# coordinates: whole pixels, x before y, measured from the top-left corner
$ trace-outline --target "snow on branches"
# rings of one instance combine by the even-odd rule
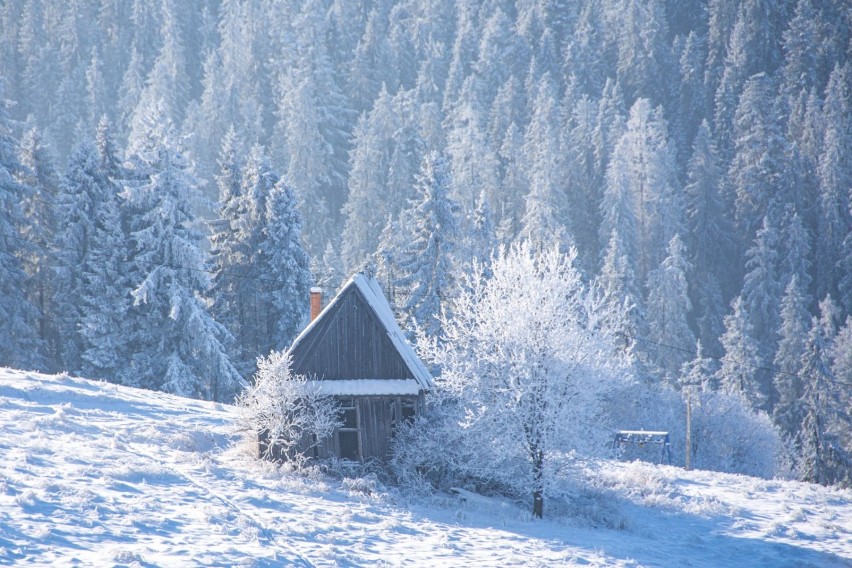
[[[447,420],[443,427],[463,431],[457,449],[466,456],[448,467],[459,468],[464,474],[492,480],[533,496],[533,515],[542,516],[544,495],[549,481],[548,461],[555,451],[593,453],[609,431],[602,427],[602,401],[627,373],[626,366],[613,356],[615,335],[607,332],[612,320],[600,295],[586,287],[574,265],[576,250],[564,255],[555,247],[541,250],[524,241],[505,250],[491,261],[491,278],[485,278],[482,266],[462,279],[452,318],[442,315],[443,336],[435,341],[422,340],[420,346],[427,359],[443,370],[437,384],[435,412],[444,412]],[[443,456],[429,456],[435,459],[453,460],[445,450]]]
[[[319,442],[332,434],[333,430],[341,425],[337,405],[333,397],[323,394],[316,381],[309,380],[305,375],[292,375],[290,357],[283,352],[272,351],[267,357],[258,357],[258,368],[254,384],[235,401],[240,412],[239,424],[242,429],[257,432],[262,441],[262,457],[269,458],[285,457],[299,459]]]

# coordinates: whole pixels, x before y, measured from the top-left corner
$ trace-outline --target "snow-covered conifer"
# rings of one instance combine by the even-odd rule
[[[761,382],[758,375],[763,362],[753,335],[753,329],[742,297],[737,297],[732,304],[732,313],[724,317],[725,332],[720,340],[725,352],[721,360],[721,366],[716,374],[721,388],[724,392],[737,395],[743,398],[752,409],[763,409],[767,402],[767,395],[761,389]]]
[[[826,485],[837,484],[848,486],[852,483],[852,453],[840,442],[837,427],[847,425],[850,419],[848,400],[830,369],[824,332],[817,318],[813,318],[811,329],[806,342],[801,374],[804,382],[802,402],[804,417],[799,434],[801,451],[800,474],[803,480]]]
[[[0,314],[0,359],[3,365],[30,368],[37,366],[37,356],[40,344],[36,328],[38,317],[37,308],[27,299],[27,276],[22,267],[18,253],[26,248],[27,242],[22,239],[21,228],[22,214],[20,204],[28,189],[14,178],[23,168],[19,160],[18,143],[12,135],[12,123],[7,111],[7,102],[4,97],[4,83],[0,78],[0,246]]]
[[[23,167],[18,173],[17,178],[28,190],[21,201],[23,217],[27,220],[20,229],[23,237],[29,241],[18,249],[23,268],[28,277],[28,298],[40,315],[36,326],[41,344],[42,352],[39,357],[47,370],[58,370],[59,338],[56,327],[60,315],[54,312],[54,299],[59,283],[57,277],[58,256],[62,253],[54,245],[58,229],[59,209],[57,205],[60,177],[55,168],[56,156],[36,126],[28,126],[20,141],[20,163]]]
[[[649,339],[657,344],[652,350],[654,363],[668,382],[676,385],[681,367],[689,360],[687,352],[695,342],[695,337],[689,325],[688,320],[692,308],[688,292],[688,276],[693,268],[685,256],[686,252],[680,237],[676,234],[671,240],[668,247],[667,256],[659,267],[650,273],[647,282],[648,296],[646,304],[646,317]],[[680,351],[662,345],[670,346],[684,350]]]
[[[163,390],[184,396],[217,400],[231,400],[245,384],[226,354],[225,346],[232,338],[225,328],[211,318],[202,295],[209,286],[200,249],[201,235],[194,227],[193,205],[199,198],[195,180],[175,141],[174,130],[161,105],[155,105],[155,111],[147,116],[145,130],[129,159],[134,180],[126,189],[129,208],[129,228],[132,245],[128,264],[132,285],[133,306],[128,315],[126,338],[132,354],[122,378],[124,383],[156,390]]]
[[[396,281],[401,293],[405,296],[403,310],[409,320],[413,319],[431,337],[439,335],[441,309],[445,304],[445,297],[453,288],[453,257],[459,234],[453,203],[448,196],[451,185],[448,160],[443,156],[434,152],[425,156],[417,182],[417,199],[411,203],[410,216],[406,217],[411,224],[411,238],[397,262],[398,274]]]
[[[123,332],[130,301],[129,283],[125,277],[124,264],[128,250],[126,237],[123,230],[121,213],[124,201],[121,197],[123,170],[120,165],[109,123],[105,117],[100,122],[96,138],[97,153],[99,166],[96,171],[97,193],[92,213],[92,221],[87,253],[81,265],[81,279],[83,286],[81,297],[82,313],[79,330],[82,343],[82,372],[86,377],[116,381],[127,364],[128,353]]]
[[[283,180],[279,180],[267,196],[263,237],[259,250],[264,295],[267,324],[267,343],[273,351],[287,348],[306,322],[307,316],[306,308],[311,278],[309,258],[302,247],[301,237],[302,221],[293,191]]]
[[[757,232],[753,245],[746,253],[746,266],[747,272],[744,279],[742,293],[743,305],[753,331],[752,337],[756,342],[761,360],[766,362],[773,361],[780,322],[780,307],[783,290],[779,277],[779,232],[771,217],[765,216],[761,227]],[[769,378],[763,375],[760,380],[764,381]],[[764,389],[770,385],[764,384]]]
[[[795,274],[787,286],[781,305],[781,326],[779,331],[780,339],[774,360],[775,373],[773,378],[777,399],[772,411],[776,422],[787,435],[794,434],[801,427],[803,416],[800,401],[803,394],[800,374],[808,336],[811,316],[808,311],[808,300]]]

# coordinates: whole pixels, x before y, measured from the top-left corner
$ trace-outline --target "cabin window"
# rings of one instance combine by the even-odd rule
[[[409,423],[413,422],[416,415],[416,402],[410,399],[406,399],[401,401],[401,415],[403,423]]]
[[[339,452],[339,458],[357,461],[360,457],[359,445],[360,446],[358,423],[358,414],[357,407],[353,399],[341,399],[339,408],[342,424],[337,432]]]
[[[390,411],[392,430],[392,436],[395,437],[398,429],[401,424],[411,424],[416,416],[416,401],[409,399],[397,398],[390,400]]]

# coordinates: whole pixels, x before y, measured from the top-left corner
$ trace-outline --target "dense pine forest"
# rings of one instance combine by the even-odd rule
[[[174,0],[4,0],[0,13],[0,365],[71,373],[209,399],[232,400],[254,373],[257,357],[286,347],[306,321],[308,287],[318,284],[329,294],[358,269],[375,273],[403,322],[440,339],[444,314],[452,314],[460,276],[518,240],[575,251],[578,274],[628,315],[616,332],[644,384],[679,392],[734,393],[766,416],[806,460],[800,476],[817,482],[849,481],[852,471],[852,137],[852,10],[846,0],[485,0],[474,2],[439,0],[226,0],[197,3]]]

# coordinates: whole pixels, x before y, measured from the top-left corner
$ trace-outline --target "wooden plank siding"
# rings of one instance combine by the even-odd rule
[[[315,323],[315,327],[307,337],[291,351],[292,360],[291,368],[294,374],[303,374],[316,379],[414,379],[413,374],[397,351],[380,322],[354,285],[343,293],[331,310]]]
[[[395,429],[398,422],[406,419],[402,408],[407,405],[413,409],[412,418],[422,413],[424,399],[422,395],[415,397],[354,397],[358,418],[359,460],[377,459],[384,461],[390,458]],[[301,449],[302,453],[321,459],[341,456],[341,449],[337,429],[312,450],[308,450],[311,444],[306,440]],[[272,453],[272,458],[280,460],[285,458],[280,451]],[[266,448],[265,444],[261,441],[261,452]]]

